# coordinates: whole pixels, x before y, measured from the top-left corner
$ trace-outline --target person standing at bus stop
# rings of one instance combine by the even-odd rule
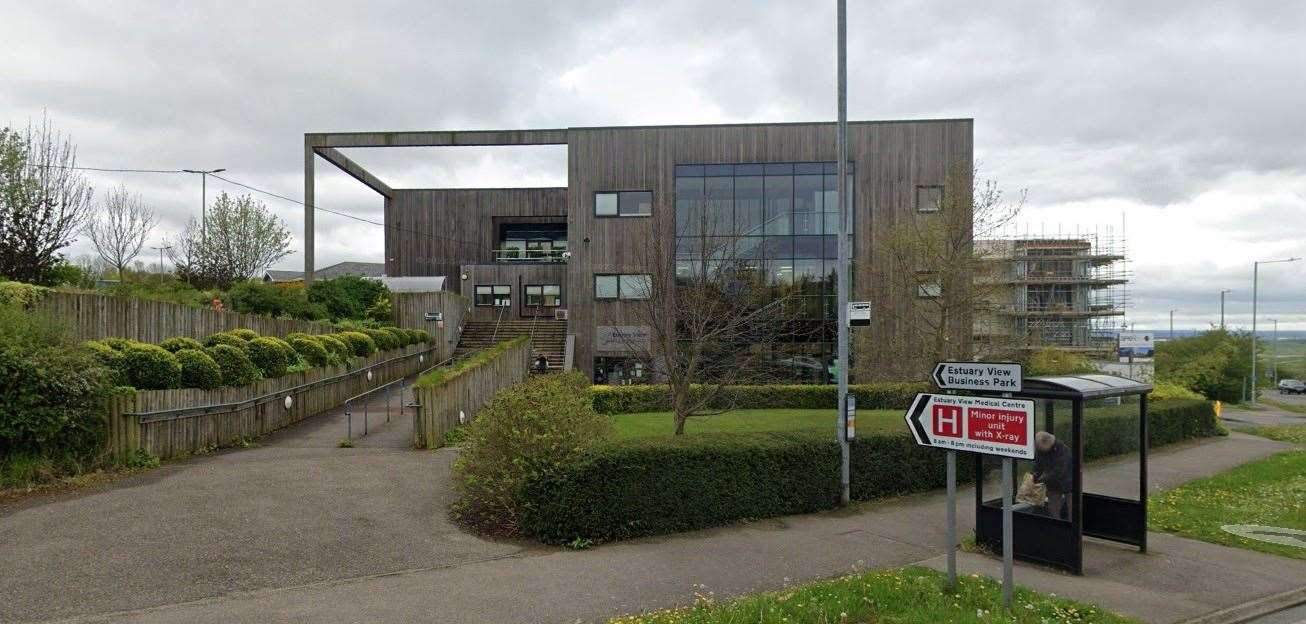
[[[1070,449],[1049,432],[1041,431],[1035,435],[1035,451],[1034,468],[1032,473],[1034,481],[1044,485],[1047,491],[1046,509],[1051,516],[1058,519],[1069,518],[1072,512],[1073,502],[1069,495],[1073,489],[1072,458]],[[1065,515],[1062,515],[1064,505]]]

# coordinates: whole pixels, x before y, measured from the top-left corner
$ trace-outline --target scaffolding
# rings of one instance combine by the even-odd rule
[[[1126,238],[1108,227],[1055,233],[1022,231],[1005,232],[1002,236],[977,242],[977,250],[991,270],[976,282],[986,289],[985,298],[991,309],[976,311],[975,343],[981,348],[1005,346],[1016,349],[1037,349],[1049,347],[1086,352],[1106,352],[1114,349],[1116,335],[1129,304],[1127,250]]]

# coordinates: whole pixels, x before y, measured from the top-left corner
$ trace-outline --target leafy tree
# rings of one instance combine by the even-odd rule
[[[15,280],[36,283],[49,283],[51,270],[63,258],[59,251],[72,243],[89,215],[93,190],[76,166],[76,150],[69,140],[55,130],[47,119],[38,125],[29,124],[24,132],[7,127],[0,129],[0,274]]]
[[[319,320],[327,318],[327,311],[324,306],[310,303],[303,289],[287,289],[276,285],[253,281],[243,281],[235,284],[226,292],[224,298],[232,311],[281,317],[290,317],[305,320]]]
[[[125,275],[125,270],[138,255],[157,222],[153,211],[136,195],[128,192],[123,185],[107,193],[98,215],[90,219],[85,228],[87,234],[101,259],[116,270],[121,280]]]
[[[331,320],[336,321],[344,319],[366,319],[370,307],[384,296],[388,301],[389,291],[381,281],[350,275],[330,279],[314,281],[306,290],[309,303],[324,306]]]
[[[223,191],[209,208],[207,222],[203,224],[192,218],[169,252],[180,277],[195,285],[226,287],[238,281],[249,279],[290,253],[291,233],[282,221],[270,212],[264,204],[247,195],[233,198]]]
[[[1245,382],[1250,375],[1251,341],[1249,333],[1233,332],[1222,329],[1213,329],[1194,336],[1167,340],[1157,344],[1155,360],[1156,380],[1175,383],[1206,396],[1208,399],[1235,402],[1242,400]]]
[[[976,242],[993,236],[1017,216],[1024,203],[1024,191],[1009,200],[994,181],[981,179],[976,170],[954,169],[948,175],[935,208],[891,224],[876,254],[870,277],[875,287],[873,298],[882,301],[905,297],[917,303],[909,307],[884,306],[886,327],[893,328],[871,342],[866,335],[859,336],[858,349],[888,350],[895,365],[874,372],[877,376],[895,379],[917,379],[925,376],[936,361],[972,359],[971,342],[975,317],[992,313],[999,303],[996,296],[1006,288],[994,278],[998,266]],[[985,354],[981,357],[1001,357],[1001,353]]]

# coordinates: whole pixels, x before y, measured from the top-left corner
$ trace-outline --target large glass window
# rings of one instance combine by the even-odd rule
[[[783,345],[774,348],[772,365],[791,372],[794,380],[815,383],[829,383],[833,363],[836,326],[836,274],[838,215],[836,163],[830,162],[676,165],[675,170],[676,276],[683,285],[725,269],[741,284],[754,280],[773,288],[776,295],[787,294],[788,309],[794,310],[794,325],[776,329],[787,336]],[[848,163],[848,204],[853,206],[854,163]]]

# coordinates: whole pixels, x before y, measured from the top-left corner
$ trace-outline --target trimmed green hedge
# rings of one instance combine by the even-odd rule
[[[285,375],[289,364],[286,351],[291,349],[288,344],[283,348],[278,342],[270,338],[258,337],[249,341],[246,351],[249,358],[265,378],[277,378]]]
[[[335,335],[349,347],[353,355],[363,357],[371,355],[377,351],[377,344],[366,333],[351,331],[346,331]]]
[[[141,390],[168,389],[178,387],[181,377],[181,366],[174,354],[156,345],[140,343],[136,343],[122,351],[121,370],[129,385]]]
[[[199,341],[188,337],[180,336],[166,339],[159,343],[159,346],[170,352],[176,353],[182,350],[190,349],[193,350],[199,350],[203,349],[203,345]]]
[[[289,340],[291,346],[305,362],[314,367],[327,366],[331,361],[330,354],[320,341],[314,340],[306,336],[304,337],[296,337]]]
[[[182,349],[174,353],[181,367],[180,376],[180,387],[210,389],[219,387],[222,383],[222,370],[212,357],[200,349]]]
[[[420,378],[415,382],[415,386],[428,387],[433,387],[441,385],[469,370],[476,368],[488,362],[509,349],[529,341],[530,336],[520,336],[500,342],[493,346],[477,353],[452,365],[436,368]]]
[[[218,365],[221,371],[222,385],[239,386],[252,383],[259,378],[259,370],[249,358],[243,350],[226,344],[218,344],[205,349],[205,353],[211,357]]]
[[[576,539],[611,540],[705,528],[742,520],[818,511],[838,505],[839,445],[827,431],[799,431],[738,434],[710,434],[640,439],[600,444],[582,454],[577,460],[549,474],[529,479],[523,487],[523,531],[549,543],[565,543]],[[852,498],[866,500],[933,489],[945,485],[944,453],[916,445],[905,429],[902,433],[858,437],[851,446]],[[1156,403],[1150,412],[1150,444],[1158,446],[1189,438],[1222,434],[1211,403],[1190,400]],[[1085,458],[1090,459],[1134,451],[1138,418],[1124,415],[1085,418]],[[959,462],[959,478],[971,480],[973,461]],[[1069,428],[1069,418],[1059,418],[1056,429]]]
[[[719,409],[729,407],[750,408],[833,409],[837,404],[837,385],[742,385],[727,387],[710,407]],[[665,386],[656,385],[609,386],[595,385],[590,390],[596,412],[611,414],[666,411],[671,409],[668,392]],[[916,393],[930,391],[930,385],[921,383],[875,383],[851,385],[848,390],[857,397],[857,404],[860,409],[904,409],[909,406]],[[695,386],[696,391],[703,391],[703,386]]]

